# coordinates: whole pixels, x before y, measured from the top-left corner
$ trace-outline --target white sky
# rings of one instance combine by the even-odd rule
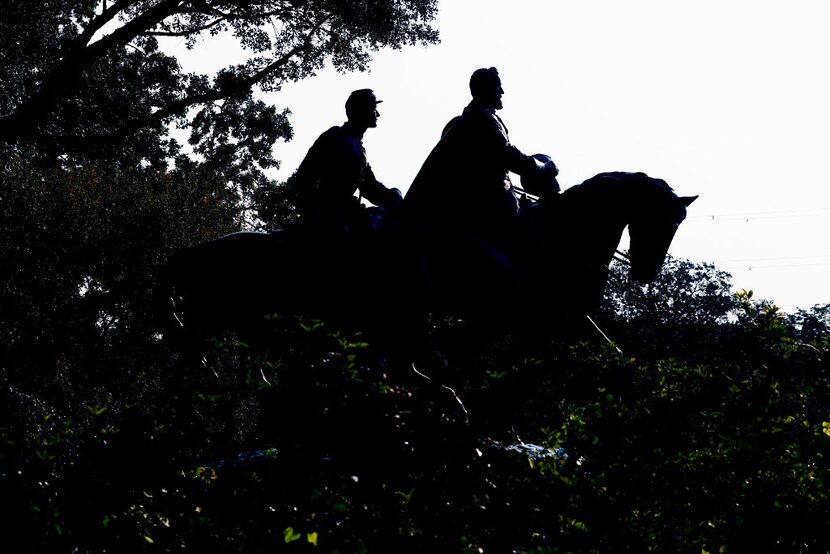
[[[385,184],[406,190],[443,128],[469,102],[468,77],[478,67],[497,66],[506,92],[501,116],[510,130],[511,141],[526,153],[546,152],[558,163],[563,188],[578,183],[604,170],[642,171],[665,180],[681,195],[699,194],[669,253],[697,262],[710,261],[732,274],[734,287],[750,289],[788,311],[830,301],[830,247],[826,239],[830,225],[830,63],[830,3],[823,0],[700,0],[693,2],[657,0],[440,0],[436,26],[443,40],[439,45],[376,53],[370,72],[344,75],[329,70],[262,98],[292,112],[294,140],[274,146],[282,165],[275,177],[284,178],[294,171],[319,133],[345,120],[343,105],[350,90],[372,87],[384,102],[378,127],[367,132],[364,143],[376,176]],[[181,43],[166,48],[179,56],[185,69],[211,72],[241,53],[225,41],[210,41],[188,53]]]

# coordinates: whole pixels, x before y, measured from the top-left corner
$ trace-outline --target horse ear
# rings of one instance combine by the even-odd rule
[[[680,202],[686,206],[687,207],[699,197],[699,195],[694,195],[696,196],[691,196],[679,197]]]

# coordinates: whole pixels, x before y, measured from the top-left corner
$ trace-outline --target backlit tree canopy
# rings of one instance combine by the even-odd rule
[[[0,141],[22,148],[32,148],[51,157],[93,152],[100,154],[117,147],[119,163],[131,158],[153,163],[177,154],[177,144],[165,138],[168,124],[195,116],[200,123],[191,140],[208,153],[217,145],[237,143],[262,165],[273,164],[269,147],[278,138],[292,135],[285,114],[252,98],[252,90],[277,91],[283,83],[311,76],[329,61],[340,70],[365,69],[370,53],[380,48],[437,42],[437,32],[429,25],[436,12],[436,0],[235,0],[48,0],[7,4],[0,27]],[[183,72],[176,59],[159,49],[159,37],[183,37],[189,47],[196,47],[198,38],[225,32],[233,34],[249,55],[212,76]]]

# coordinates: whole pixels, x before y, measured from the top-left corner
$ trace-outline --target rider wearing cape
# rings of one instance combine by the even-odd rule
[[[522,182],[531,194],[544,195],[559,192],[559,187],[555,179],[558,170],[550,158],[541,155],[531,156],[524,154],[510,142],[507,128],[495,111],[502,108],[501,97],[504,93],[497,70],[491,67],[477,70],[471,75],[470,88],[473,98],[462,114],[452,119],[444,128],[441,138],[429,155],[414,180],[405,198],[404,207],[409,221],[420,224],[437,225],[469,233],[493,245],[499,246],[512,242],[520,209],[516,191],[511,182],[509,171],[522,176]]]

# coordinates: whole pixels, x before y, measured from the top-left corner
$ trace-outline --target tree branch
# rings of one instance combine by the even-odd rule
[[[153,36],[176,37],[181,37],[204,31],[214,27],[226,19],[221,17],[204,25],[187,29],[180,31],[150,31],[142,34],[142,36]]]
[[[113,133],[113,138],[125,136],[143,126],[159,122],[182,113],[189,107],[198,104],[223,100],[250,90],[254,85],[287,63],[294,57],[303,52],[311,49],[312,41],[314,36],[330,17],[327,16],[319,21],[306,35],[303,43],[296,46],[260,70],[247,77],[234,80],[220,88],[215,88],[206,93],[189,96],[170,103],[165,107],[153,113],[149,118],[137,119],[127,123],[120,129]]]
[[[302,44],[298,45],[273,62],[249,76],[231,81],[230,84],[206,92],[185,97],[170,103],[147,117],[132,119],[112,132],[98,135],[76,136],[64,136],[59,139],[67,145],[73,144],[82,144],[86,146],[97,146],[111,143],[128,136],[137,130],[163,121],[171,117],[182,114],[189,106],[222,100],[238,95],[247,91],[255,84],[287,63],[294,57],[301,53],[310,49],[313,36],[325,20],[314,27],[306,37]],[[47,137],[42,138],[46,141],[51,140]]]
[[[125,45],[141,34],[157,25],[166,18],[176,13],[178,7],[184,0],[163,0],[134,19],[129,21],[112,33],[87,46],[83,56],[84,61],[89,61],[101,56],[114,47]]]
[[[87,26],[74,42],[79,47],[85,47],[96,33],[108,23],[114,19],[119,12],[133,4],[139,0],[122,0],[114,2],[108,9],[106,6],[106,2],[104,2],[104,8],[101,14],[91,20]]]
[[[81,73],[83,67],[118,46],[124,46],[141,33],[142,28],[151,28],[167,17],[176,12],[176,7],[184,0],[163,0],[110,34],[91,44],[87,44],[81,40],[75,41],[59,64],[44,77],[38,89],[27,101],[20,105],[10,114],[0,118],[0,138],[20,138],[32,134],[40,122],[50,113],[61,93],[71,87],[75,77]],[[112,5],[90,23],[81,35],[87,41],[119,12],[137,2],[137,0],[121,0]]]

